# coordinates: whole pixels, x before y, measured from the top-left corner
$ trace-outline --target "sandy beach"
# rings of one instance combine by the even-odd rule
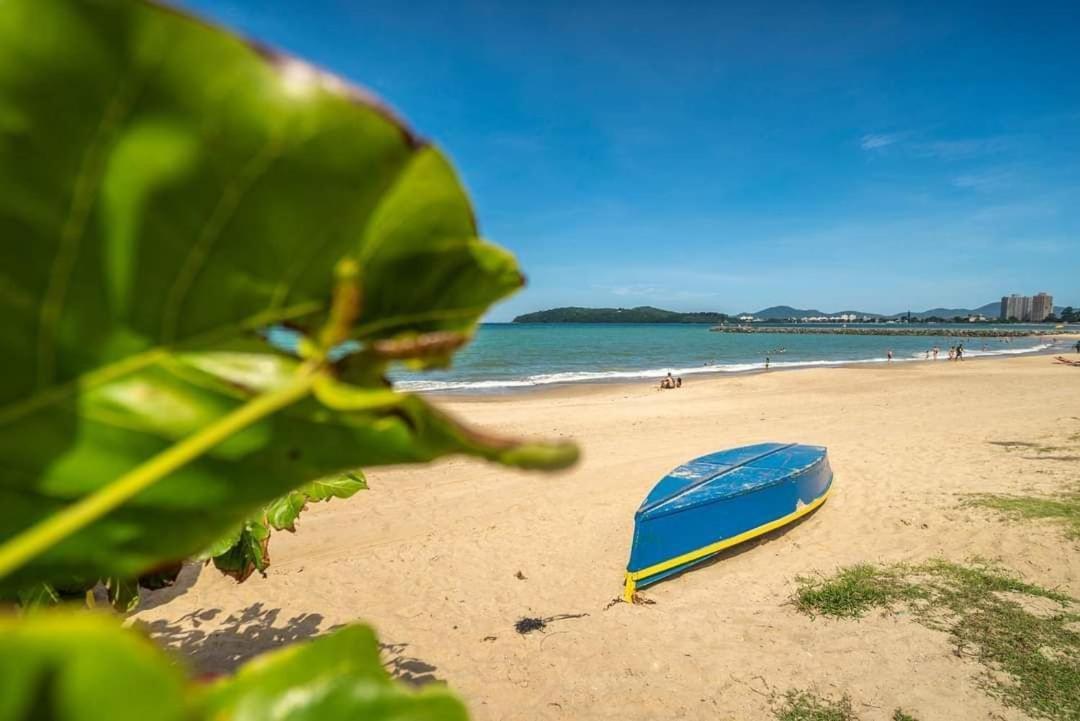
[[[200,672],[220,672],[265,650],[360,620],[378,629],[391,671],[407,680],[445,682],[466,700],[475,719],[772,719],[770,696],[795,688],[850,695],[863,719],[887,719],[898,705],[925,719],[1026,719],[987,694],[978,685],[983,666],[955,654],[946,634],[916,624],[905,614],[873,614],[857,622],[810,619],[788,604],[797,577],[862,561],[990,558],[1033,582],[1080,597],[1080,552],[1053,522],[1008,521],[991,511],[960,507],[964,493],[1054,493],[1075,484],[1080,444],[1080,370],[1037,356],[959,363],[896,363],[692,379],[678,391],[658,391],[653,383],[569,387],[518,395],[450,400],[442,404],[472,424],[506,434],[576,438],[584,460],[572,470],[546,477],[455,458],[432,466],[371,470],[369,492],[307,510],[295,533],[273,536],[269,574],[240,583],[197,565],[186,566],[177,587],[149,594],[135,619]],[[644,591],[652,605],[617,604],[637,505],[661,474],[691,458],[720,448],[772,440],[826,445],[836,476],[831,499],[798,525],[725,553],[718,561]],[[542,632],[519,636],[513,625],[522,616],[558,617]],[[1055,450],[1006,445],[1013,440]]]

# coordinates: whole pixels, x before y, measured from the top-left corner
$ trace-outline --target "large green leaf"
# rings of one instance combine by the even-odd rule
[[[242,668],[235,676],[218,682],[210,687],[202,700],[203,712],[212,717],[242,721],[263,721],[270,718],[292,721],[350,719],[425,719],[451,721],[465,721],[467,715],[461,703],[442,688],[431,686],[416,693],[393,683],[380,662],[377,642],[371,630],[362,626],[352,626],[307,644],[298,644],[284,650],[263,656]]]
[[[263,414],[201,456],[193,450],[166,478],[5,577],[0,590],[63,578],[132,577],[198,551],[272,500],[315,479],[365,465],[424,461],[455,451],[527,467],[558,467],[574,461],[574,448],[511,443],[469,432],[416,398],[393,396],[382,377],[388,361],[413,359],[422,365],[444,364],[490,304],[520,286],[521,277],[510,255],[478,239],[469,203],[448,163],[363,92],[296,60],[253,46],[210,26],[148,3],[118,0],[5,0],[0,3],[0,307],[7,322],[0,343],[0,540],[9,539],[170,453],[249,408],[262,394],[285,393],[284,412]],[[287,321],[311,339],[305,368],[262,344],[254,329]],[[359,340],[361,351],[334,366],[323,360],[326,347],[347,337]],[[343,258],[352,259],[340,304],[330,313],[334,273]],[[323,389],[315,401],[299,392],[314,384]]]
[[[185,721],[191,717],[187,710],[185,683],[180,670],[159,650],[135,632],[122,630],[117,622],[100,614],[42,613],[25,618],[0,617],[0,721],[30,721],[34,719],[53,721],[147,721]]]
[[[314,481],[273,501],[266,506],[265,519],[268,525],[277,530],[295,531],[295,524],[300,514],[309,502],[323,502],[334,498],[346,499],[367,488],[366,480],[361,471],[350,471]]]
[[[461,703],[441,687],[414,692],[393,682],[381,665],[377,640],[371,630],[362,626],[348,627],[318,639],[264,655],[240,668],[236,674],[205,685],[188,680],[173,662],[142,635],[101,614],[51,612],[20,619],[0,617],[0,721],[97,721],[104,718],[113,721],[265,721],[272,718],[281,721],[402,721],[408,718],[429,721],[463,721],[468,717]]]

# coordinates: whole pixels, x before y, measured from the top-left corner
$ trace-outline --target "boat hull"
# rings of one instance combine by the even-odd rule
[[[728,548],[793,522],[817,509],[828,498],[833,476],[825,447],[770,443],[733,449],[704,456],[679,467],[659,482],[636,513],[634,536],[623,596],[630,601],[636,590],[683,571]]]

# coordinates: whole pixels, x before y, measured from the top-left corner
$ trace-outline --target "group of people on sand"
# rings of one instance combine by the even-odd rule
[[[682,380],[681,377],[673,377],[669,371],[667,376],[661,380],[659,387],[661,389],[670,389],[681,388],[682,384]]]

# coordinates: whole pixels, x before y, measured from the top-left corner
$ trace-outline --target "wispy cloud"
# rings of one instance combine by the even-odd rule
[[[656,287],[645,285],[618,285],[616,286],[595,286],[601,290],[605,290],[617,296],[628,296],[632,297],[656,295],[659,291]]]
[[[952,178],[952,183],[955,187],[966,190],[987,191],[999,189],[1009,184],[1013,174],[1007,170],[995,169],[986,171],[964,174]]]
[[[913,142],[908,145],[909,149],[918,156],[948,160],[968,158],[999,153],[1008,150],[1015,145],[1014,139],[1004,136],[994,136],[992,137],[927,141],[923,142]]]
[[[899,132],[895,133],[874,133],[863,135],[859,142],[860,147],[867,152],[882,152],[887,148],[900,151],[910,156],[948,160],[964,159],[1000,153],[1015,148],[1019,140],[1015,137],[1001,135],[977,138],[926,138],[912,132]]]
[[[893,134],[867,134],[862,137],[860,141],[860,147],[864,150],[870,151],[879,150],[899,142],[903,138],[903,134],[895,133]]]
[[[606,292],[618,297],[643,298],[655,301],[670,300],[691,300],[701,298],[715,298],[718,294],[714,291],[700,291],[669,287],[665,285],[627,284],[623,285],[593,285],[594,289]]]

